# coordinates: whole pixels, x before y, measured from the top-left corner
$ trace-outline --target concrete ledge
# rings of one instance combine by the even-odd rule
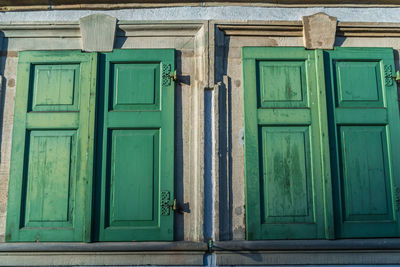
[[[214,250],[217,251],[279,251],[286,250],[284,251],[301,250],[305,251],[308,250],[312,251],[325,250],[400,250],[400,238],[381,238],[377,239],[354,239],[332,240],[281,240],[259,241],[216,241],[214,244]]]
[[[204,252],[151,252],[145,251],[143,252],[33,252],[0,252],[0,266],[55,266],[96,265],[98,266],[103,265],[123,265],[127,266],[138,265],[181,265],[198,266],[203,265],[203,260]]]
[[[361,264],[365,265],[372,264],[398,264],[400,261],[400,239],[396,238],[392,239],[358,239],[336,240],[282,240],[260,241],[227,241],[215,242],[214,250],[217,258],[216,265],[293,265],[344,264],[348,265],[353,264]]]
[[[320,265],[333,265],[337,264],[352,265],[360,264],[365,265],[374,265],[397,264],[400,262],[400,250],[382,251],[367,250],[361,251],[307,251],[299,250],[297,251],[242,251],[220,252],[216,252],[216,264],[219,265]],[[297,247],[301,250],[302,247]]]
[[[201,252],[207,251],[207,244],[202,242],[192,242],[179,241],[175,242],[109,242],[87,243],[0,243],[0,253],[0,259],[4,253],[33,252],[136,252],[163,251],[167,252],[176,251],[197,251]]]
[[[0,266],[59,266],[82,265],[187,265],[194,266],[203,265],[203,259],[205,251],[207,251],[207,244],[202,242],[100,242],[98,243],[0,243]]]

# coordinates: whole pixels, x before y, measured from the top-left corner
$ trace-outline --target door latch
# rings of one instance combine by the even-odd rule
[[[172,203],[171,205],[170,203],[170,208],[174,211],[178,210],[177,209],[176,199],[174,199]]]
[[[175,69],[174,71],[170,73],[170,78],[172,78],[176,83],[177,79],[177,73]]]
[[[400,83],[400,71],[399,70],[395,72],[395,76],[393,77],[397,83]]]

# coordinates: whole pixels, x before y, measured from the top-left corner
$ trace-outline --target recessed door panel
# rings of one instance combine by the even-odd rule
[[[109,157],[111,168],[110,172],[109,197],[109,227],[121,227],[158,225],[158,197],[157,190],[159,182],[159,130],[114,130],[110,133],[111,143],[110,155]]]
[[[31,108],[34,111],[77,111],[79,100],[77,99],[79,96],[79,89],[80,65],[78,64],[54,64],[38,65],[39,64],[32,66],[32,71],[35,75],[32,75],[32,88],[31,97],[32,101]]]
[[[391,194],[390,175],[387,154],[388,156],[388,149],[386,128],[382,126],[340,126],[340,134],[342,173],[343,194],[344,212],[344,222],[359,221],[389,220],[393,220]]]
[[[258,66],[257,72],[259,76],[259,85],[258,83],[259,90],[260,106],[265,108],[266,107],[307,107],[307,93],[306,78],[305,61],[261,61],[257,62]]]
[[[160,63],[118,63],[112,64],[110,69],[112,77],[111,84],[112,92],[109,92],[113,98],[113,110],[159,110],[160,104],[159,105],[160,89]]]
[[[28,162],[26,177],[27,189],[25,198],[26,214],[24,227],[60,227],[58,228],[72,227],[73,220],[72,215],[72,211],[74,208],[74,191],[76,172],[75,174],[76,144],[76,135],[74,131],[31,131],[29,135],[28,151],[25,152]]]
[[[263,194],[262,194],[264,209],[263,223],[297,223],[314,222],[313,210],[312,187],[312,182],[310,166],[310,144],[308,127],[262,127],[262,148],[263,176]]]

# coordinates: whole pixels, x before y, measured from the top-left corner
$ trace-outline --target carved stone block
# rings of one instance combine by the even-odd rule
[[[113,49],[115,37],[116,26],[117,18],[103,14],[94,14],[82,18],[79,20],[80,24],[81,35],[82,45],[82,50],[89,52],[111,52]]]
[[[308,49],[333,49],[335,38],[337,22],[337,17],[332,17],[322,12],[310,16],[306,16],[302,17],[303,25],[303,34],[304,46]]]

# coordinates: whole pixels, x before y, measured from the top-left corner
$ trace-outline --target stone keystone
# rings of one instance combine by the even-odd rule
[[[88,52],[110,52],[113,50],[115,37],[117,18],[103,14],[94,14],[79,19],[80,26],[82,45],[82,50]]]
[[[306,16],[302,17],[303,25],[303,36],[304,46],[308,49],[333,49],[335,38],[337,22],[337,17],[332,17],[322,12],[310,16]]]

